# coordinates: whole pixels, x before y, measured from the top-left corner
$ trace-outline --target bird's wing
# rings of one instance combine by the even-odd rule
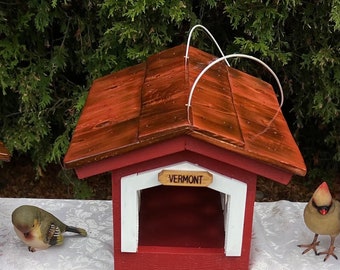
[[[53,223],[51,223],[48,230],[47,231],[45,240],[48,244],[52,246],[53,245],[61,245],[63,242],[63,236],[61,231],[60,228]]]

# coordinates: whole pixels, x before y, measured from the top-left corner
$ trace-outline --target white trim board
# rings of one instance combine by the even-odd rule
[[[158,179],[158,173],[163,170],[177,170],[200,171],[209,171],[213,176],[213,182],[207,187],[215,190],[221,192],[222,196],[222,207],[224,211],[225,243],[224,248],[226,256],[241,256],[244,224],[247,188],[246,183],[236,179],[226,176],[189,162],[182,162],[151,170],[122,177],[121,182],[121,252],[127,252],[136,253],[138,248],[139,226],[140,191],[144,189],[161,185]]]

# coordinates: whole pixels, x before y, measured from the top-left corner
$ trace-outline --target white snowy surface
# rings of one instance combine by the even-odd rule
[[[325,255],[316,256],[312,250],[302,256],[301,252],[305,250],[296,246],[299,244],[309,244],[312,242],[314,235],[306,226],[303,220],[303,213],[306,203],[300,203],[285,201],[278,201],[267,203],[256,203],[254,211],[253,232],[250,265],[250,269],[263,270],[304,270],[325,269],[329,270],[336,269],[340,269],[340,261],[331,256],[325,263],[323,260]],[[324,251],[328,249],[330,242],[330,236],[319,236],[320,243],[317,251]],[[340,236],[336,239],[335,246],[336,246],[335,253],[340,259]]]
[[[99,270],[113,269],[112,201],[36,199],[22,199],[0,198],[0,269],[17,270],[33,269],[38,270],[71,270],[75,269],[88,270]],[[298,244],[308,244],[312,241],[313,233],[308,230],[303,221],[303,210],[306,204],[284,201],[265,203],[255,203],[252,245],[249,270],[287,270],[340,269],[340,261],[330,257],[327,261],[323,262],[324,255],[315,257],[313,250],[302,256],[302,248],[297,247]],[[82,227],[88,231],[88,237],[84,238],[70,235],[65,236],[64,245],[33,253],[28,251],[26,246],[16,236],[11,223],[11,214],[14,209],[23,204],[35,205],[53,213],[68,224]],[[328,249],[330,238],[326,236],[320,236],[320,243],[318,250],[322,251]],[[340,235],[336,240],[335,254],[340,258]]]
[[[77,200],[33,199],[20,199],[0,198],[0,269],[9,270],[71,270],[75,269],[80,270],[113,269],[112,212],[112,206],[111,201]],[[64,245],[52,247],[46,250],[38,251],[33,253],[28,251],[27,246],[24,245],[15,234],[11,221],[11,213],[17,207],[26,204],[35,205],[52,213],[67,224],[77,226],[86,229],[88,233],[87,237],[76,236],[73,234],[64,235]]]

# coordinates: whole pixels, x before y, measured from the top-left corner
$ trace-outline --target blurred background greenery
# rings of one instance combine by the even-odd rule
[[[285,100],[283,112],[303,155],[308,168],[308,175],[303,179],[304,185],[314,185],[322,180],[333,182],[339,177],[340,145],[340,0],[325,1],[319,0],[308,1],[296,0],[273,1],[253,0],[234,1],[230,0],[221,1],[209,0],[196,1],[176,0],[24,0],[0,0],[0,140],[4,141],[12,154],[12,161],[23,159],[30,161],[35,171],[35,182],[53,164],[59,168],[59,177],[63,182],[76,188],[80,197],[89,198],[94,194],[92,189],[77,183],[76,177],[63,170],[62,161],[90,87],[94,79],[143,61],[150,55],[170,47],[186,42],[189,30],[196,24],[202,24],[212,32],[225,53],[243,53],[256,56],[268,64],[278,75],[284,88]],[[268,72],[252,62],[242,60],[232,62],[232,66],[242,69],[275,85]],[[213,54],[220,55],[208,36],[198,31],[193,34],[193,45]]]

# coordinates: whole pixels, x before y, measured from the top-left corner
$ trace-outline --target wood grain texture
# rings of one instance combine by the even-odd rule
[[[213,176],[210,172],[206,171],[189,171],[183,170],[185,171],[177,170],[162,170],[158,175],[158,180],[164,185],[172,186],[203,187],[209,186],[212,182],[213,180]]]
[[[0,161],[5,161],[9,162],[11,158],[11,156],[8,150],[5,146],[3,142],[0,141]]]
[[[199,73],[216,57],[190,46],[188,65],[184,62],[185,46],[181,45],[148,57],[146,62],[97,79],[92,85],[84,108],[74,133],[64,161],[66,168],[79,168],[112,157],[118,156],[153,144],[171,139],[178,136],[187,135],[212,144],[225,150],[234,152],[297,175],[305,175],[306,169],[303,158],[281,111],[274,91],[271,85],[246,73],[226,66],[224,62],[218,63],[204,74],[195,89],[189,115],[187,115],[187,103],[191,87]]]

